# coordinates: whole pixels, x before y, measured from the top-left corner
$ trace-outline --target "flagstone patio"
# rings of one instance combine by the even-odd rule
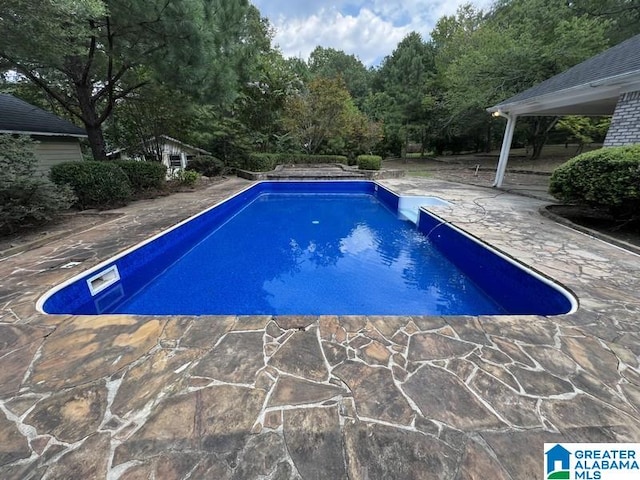
[[[401,194],[433,194],[455,203],[453,208],[436,207],[439,215],[566,286],[577,296],[580,306],[576,313],[554,317],[521,316],[479,317],[242,317],[46,316],[35,311],[35,300],[52,286],[251,184],[235,177],[205,190],[131,204],[109,222],[0,261],[0,478],[5,479],[343,479],[530,479],[543,477],[543,442],[640,442],[640,260],[638,256],[559,225],[537,213],[544,202],[495,190],[428,179],[405,178],[381,182]]]

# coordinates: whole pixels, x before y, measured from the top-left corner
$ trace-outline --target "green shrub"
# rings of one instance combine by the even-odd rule
[[[113,162],[101,161],[80,161],[78,162],[68,162],[56,165],[51,170],[50,177],[53,182],[59,185],[68,185],[72,188],[78,199],[77,204],[81,209],[92,208],[107,208],[125,205],[132,197],[132,188],[127,176],[121,168]]]
[[[75,197],[69,188],[56,185],[36,172],[37,161],[33,149],[33,143],[28,136],[16,137],[9,135],[0,135],[0,193],[0,232],[7,233],[13,233],[21,227],[45,224],[54,219],[57,214],[69,208],[75,202]]]
[[[604,148],[579,155],[556,169],[553,173],[550,180],[550,193],[563,202],[588,204],[608,207],[612,212],[626,215],[640,210],[640,144],[629,146]]]
[[[167,169],[165,165],[157,162],[129,160],[119,160],[112,162],[123,170],[129,180],[134,192],[142,192],[150,190],[160,190],[165,186],[166,180],[166,173]]]
[[[251,171],[260,172],[268,171],[272,170],[277,164],[278,154],[260,153],[252,153],[245,158],[241,165],[241,168]]]
[[[181,185],[190,187],[194,186],[201,176],[198,172],[193,171],[189,170],[179,169],[174,172],[172,179],[176,181]]]
[[[287,165],[296,164],[312,164],[341,163],[345,164],[349,161],[346,156],[338,155],[319,155],[297,154],[253,153],[248,156],[244,161],[241,168],[248,170],[257,172],[273,170],[279,164]]]
[[[217,158],[212,156],[196,156],[194,159],[190,160],[186,168],[189,171],[194,171],[206,177],[214,177],[222,174],[225,166],[223,162]]]
[[[357,158],[357,164],[359,169],[364,170],[379,170],[381,167],[382,157],[375,155],[359,155]]]

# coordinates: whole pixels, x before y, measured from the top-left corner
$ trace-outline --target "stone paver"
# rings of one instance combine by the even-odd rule
[[[36,312],[35,301],[50,287],[251,184],[233,178],[201,191],[136,203],[118,211],[122,215],[108,223],[0,261],[0,478],[5,479],[200,479],[452,479],[491,478],[510,480],[541,477],[544,441],[640,442],[640,257],[558,225],[537,213],[544,201],[440,180],[404,178],[382,182],[401,194],[433,194],[452,202],[452,208],[433,207],[442,217],[569,288],[580,301],[576,313],[553,317],[523,316],[480,317],[248,316],[47,316]],[[72,260],[81,264],[69,269],[56,268]]]

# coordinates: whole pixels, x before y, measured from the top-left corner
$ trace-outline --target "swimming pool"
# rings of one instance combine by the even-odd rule
[[[372,181],[260,182],[221,203],[50,290],[38,302],[39,311],[56,314],[239,315],[440,315],[563,314],[575,309],[575,299],[560,286],[490,248],[419,206],[426,204],[447,204],[436,198],[406,199]]]

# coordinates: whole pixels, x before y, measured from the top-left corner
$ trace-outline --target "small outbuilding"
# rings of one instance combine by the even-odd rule
[[[108,153],[107,156],[110,159],[128,159],[154,161],[159,161],[167,167],[169,174],[178,170],[184,169],[188,165],[189,161],[198,156],[208,156],[212,155],[210,152],[188,144],[166,135],[161,135],[147,140],[137,147],[121,148]]]
[[[488,109],[492,114],[507,118],[507,123],[495,179],[494,186],[500,187],[503,181],[517,118],[521,116],[561,116],[568,115],[601,116],[613,115],[611,124],[604,143],[605,147],[640,143],[640,34],[617,45]]]
[[[64,119],[9,94],[0,94],[0,134],[28,135],[36,141],[34,153],[38,162],[37,170],[46,175],[51,167],[56,164],[68,161],[81,161],[83,157],[80,145],[80,139],[88,137],[85,130]]]

